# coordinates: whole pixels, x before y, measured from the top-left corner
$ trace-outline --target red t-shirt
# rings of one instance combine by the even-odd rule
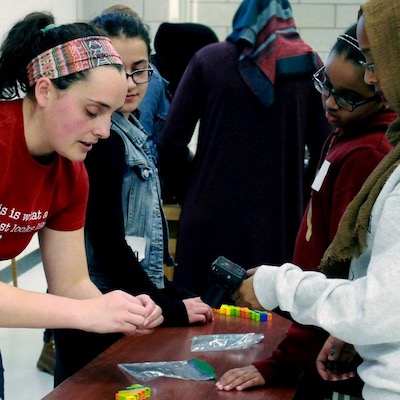
[[[34,234],[45,226],[55,230],[70,231],[79,229],[84,226],[88,189],[88,178],[83,162],[73,162],[57,154],[48,164],[41,163],[30,155],[25,139],[22,110],[22,100],[0,102],[0,259],[9,259],[19,254],[27,245]]]

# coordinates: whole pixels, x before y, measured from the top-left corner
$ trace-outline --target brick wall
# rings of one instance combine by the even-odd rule
[[[325,60],[337,36],[351,25],[356,22],[359,7],[364,1],[358,0],[291,0],[293,14],[298,28],[303,39],[313,47],[320,55],[323,60]],[[221,39],[225,38],[231,31],[231,20],[241,1],[233,0],[188,0],[189,5],[187,14],[192,20],[209,25],[215,30]]]
[[[203,23],[212,27],[222,41],[230,33],[232,18],[241,1],[237,0],[127,0],[123,3],[136,9],[151,27],[153,37],[161,21],[171,21],[180,22],[187,21]],[[364,0],[291,0],[294,16],[297,26],[304,40],[308,43],[320,54],[321,58],[325,60],[337,36],[352,24],[356,22],[357,12]],[[116,2],[109,0],[99,0],[95,1],[80,0],[83,6],[83,18],[91,18],[107,6]]]
[[[4,34],[20,17],[33,10],[48,10],[54,13],[57,23],[70,22],[78,20],[90,20],[108,6],[118,3],[126,4],[139,12],[150,26],[153,37],[159,25],[163,21],[185,22],[189,21],[203,23],[212,27],[222,41],[230,33],[232,18],[242,0],[110,0],[76,0],[72,1],[56,0],[41,0],[39,7],[36,0],[1,0],[0,5],[0,35]],[[291,0],[293,11],[297,26],[304,40],[312,46],[320,55],[324,61],[338,34],[342,33],[347,27],[356,22],[356,17],[359,6],[365,0]]]

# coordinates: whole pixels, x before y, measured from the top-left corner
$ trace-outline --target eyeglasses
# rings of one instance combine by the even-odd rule
[[[371,72],[374,73],[375,63],[367,63],[367,62],[363,60],[359,60],[360,65],[365,69],[367,69]]]
[[[129,73],[125,71],[126,77],[127,79],[132,78],[133,82],[139,85],[139,84],[143,84],[149,82],[152,76],[153,72],[153,68],[149,67],[149,68],[138,69],[133,71],[134,72]]]
[[[332,95],[334,98],[336,103],[339,107],[344,109],[347,111],[352,112],[357,108],[361,106],[370,102],[376,101],[380,99],[380,96],[377,94],[371,97],[363,99],[358,101],[354,101],[336,93],[334,89],[327,86],[321,79],[321,75],[323,74],[325,67],[321,67],[315,74],[314,72],[313,78],[314,86],[319,93],[329,98]]]

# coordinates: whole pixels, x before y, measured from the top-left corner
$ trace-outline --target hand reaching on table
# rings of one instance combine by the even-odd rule
[[[193,298],[188,298],[183,300],[184,305],[185,305],[189,320],[189,324],[198,323],[205,323],[213,320],[214,316],[213,312],[210,306],[209,306],[200,299],[200,297]]]
[[[258,370],[254,365],[250,365],[245,367],[237,368],[229,370],[222,375],[216,384],[217,389],[223,391],[228,391],[235,390],[239,391],[256,386],[261,386],[266,384],[264,379]]]

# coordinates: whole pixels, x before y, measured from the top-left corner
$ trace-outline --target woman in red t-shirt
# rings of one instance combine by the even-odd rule
[[[118,332],[129,334],[148,333],[163,320],[160,308],[147,296],[132,296],[119,290],[103,295],[89,279],[87,267],[83,235],[88,186],[87,176],[83,161],[97,140],[108,137],[112,113],[123,105],[126,93],[126,81],[121,59],[109,40],[91,25],[79,23],[55,27],[53,15],[46,13],[31,13],[14,25],[2,45],[0,64],[0,98],[0,123],[0,259],[9,259],[18,255],[27,245],[34,234],[38,232],[41,254],[50,294],[28,292],[0,282],[0,327],[52,328],[75,328],[99,333]],[[0,378],[0,398],[4,397]]]

